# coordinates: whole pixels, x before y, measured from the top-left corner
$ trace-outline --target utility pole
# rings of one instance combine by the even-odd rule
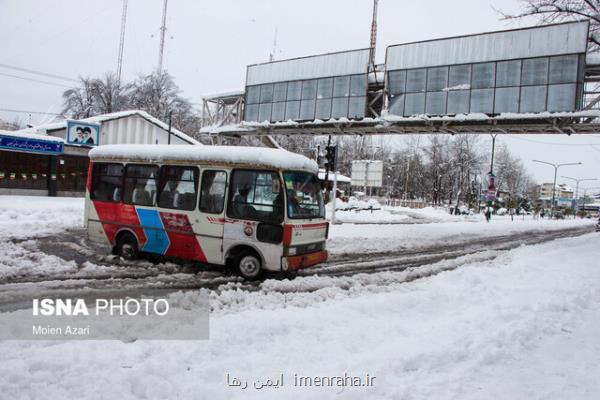
[[[169,111],[168,118],[168,145],[172,144],[171,143],[171,139],[172,123],[172,111]]]
[[[371,29],[370,41],[369,64],[374,66],[375,62],[375,55],[377,36],[377,20],[378,4],[378,0],[374,0],[373,5],[373,13]]]
[[[554,177],[552,191],[552,199],[551,208],[550,219],[554,218],[555,197],[556,191],[556,183],[557,173],[558,169],[562,166],[575,165],[579,165],[583,164],[581,162],[573,163],[568,163],[556,164],[548,162],[537,160],[533,160],[533,162],[535,162],[549,165],[553,167],[554,169]]]
[[[160,42],[159,53],[158,68],[158,72],[162,74],[163,64],[164,42],[165,40],[166,24],[167,6],[168,0],[164,0],[163,7],[162,24],[160,29],[161,33]]]
[[[273,45],[273,47],[272,51],[269,56],[269,62],[271,62],[275,61],[275,58],[277,46],[277,36],[278,32],[276,27],[275,29]]]
[[[598,180],[597,178],[593,178],[579,179],[574,178],[565,176],[561,176],[562,178],[572,180],[576,182],[575,198],[574,213],[574,219],[576,219],[577,207],[579,196],[578,198],[579,183],[585,181],[594,181]]]
[[[490,170],[490,174],[493,174],[494,155],[495,153],[495,141],[498,134],[491,134],[492,138],[492,146],[491,161]]]
[[[123,54],[126,24],[127,10],[128,0],[123,0],[122,15],[121,26],[120,39],[118,55],[117,74],[117,85],[120,86],[122,69]]]

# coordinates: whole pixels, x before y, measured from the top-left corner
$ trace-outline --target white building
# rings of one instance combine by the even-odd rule
[[[558,184],[554,186],[554,194],[553,191],[553,183],[544,183],[540,185],[540,192],[539,200],[543,207],[551,207],[552,198],[554,197],[555,201],[555,206],[568,208],[572,206],[572,202],[575,197],[574,189],[565,184]]]

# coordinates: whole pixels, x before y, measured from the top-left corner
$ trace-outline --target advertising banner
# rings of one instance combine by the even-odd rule
[[[67,134],[66,139],[67,143],[85,146],[97,146],[99,143],[101,124],[93,123],[86,123],[78,121],[67,121]]]

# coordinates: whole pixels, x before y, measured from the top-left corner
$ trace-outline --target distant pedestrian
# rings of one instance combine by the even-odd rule
[[[543,220],[545,216],[545,211],[543,208],[540,212],[540,216]]]
[[[485,213],[485,217],[487,222],[490,222],[491,216],[492,212],[491,214],[491,208],[489,207],[487,207]]]

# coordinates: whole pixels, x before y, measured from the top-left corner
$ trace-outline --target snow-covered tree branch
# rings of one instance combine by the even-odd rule
[[[555,23],[567,21],[586,19],[590,20],[590,26],[589,45],[590,51],[600,51],[600,0],[521,0],[522,6],[521,12],[514,14],[507,13],[499,11],[505,20],[518,19],[529,17],[534,17],[539,19],[540,23]]]

